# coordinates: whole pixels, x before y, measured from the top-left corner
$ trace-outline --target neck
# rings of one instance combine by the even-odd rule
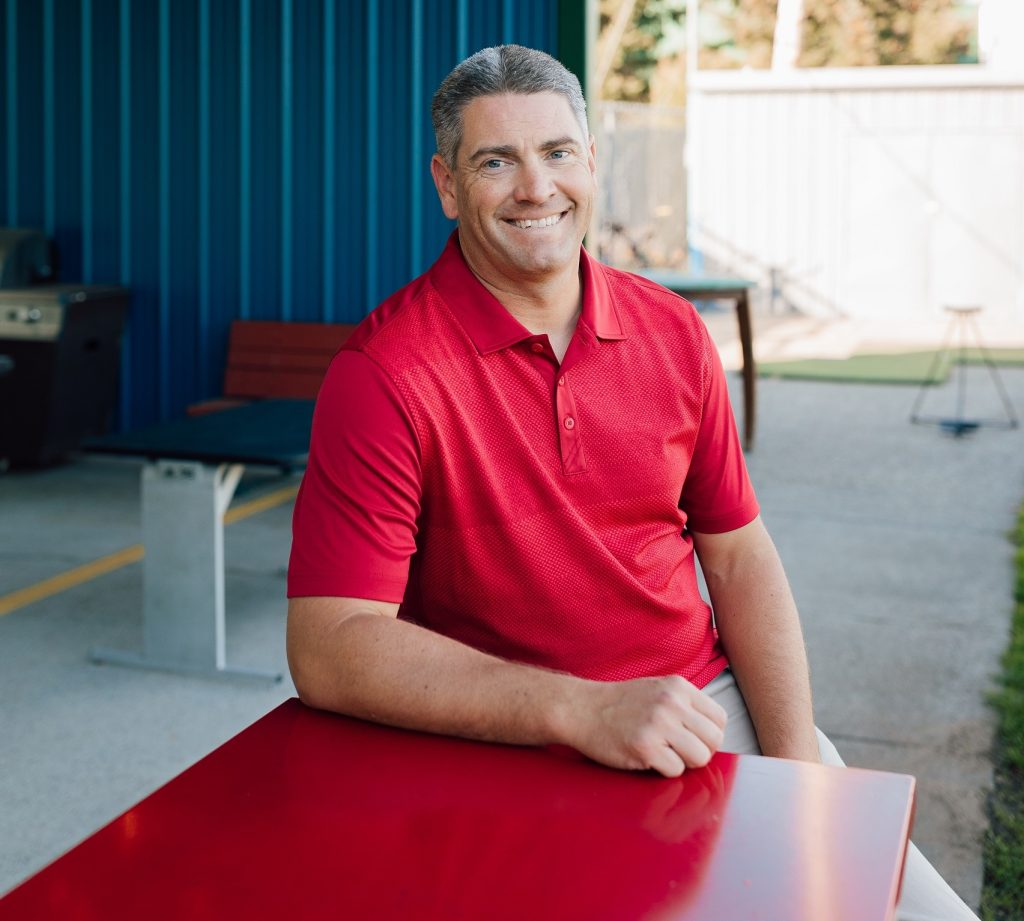
[[[482,282],[508,311],[528,330],[535,335],[546,335],[559,362],[563,359],[573,335],[582,308],[582,283],[578,273],[574,273],[568,284],[533,286],[529,289],[503,290],[481,278]]]
[[[549,277],[542,280],[511,283],[504,281],[494,283],[470,266],[479,280],[509,312],[528,330],[535,335],[547,335],[560,361],[575,330],[582,306],[582,280],[578,265],[572,265],[553,279]]]

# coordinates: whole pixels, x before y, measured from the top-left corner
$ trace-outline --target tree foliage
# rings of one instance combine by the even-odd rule
[[[800,66],[859,66],[937,64],[957,64],[969,58],[971,45],[971,23],[960,14],[953,0],[805,0],[805,16],[799,62]]]
[[[963,0],[805,0],[799,66],[866,66],[904,64],[954,64],[972,60],[972,43],[976,26]],[[607,74],[600,91],[603,99],[680,104],[684,97],[686,0],[600,0],[600,28],[606,30],[623,2],[633,6],[629,24],[622,35],[614,65]],[[778,0],[701,0],[700,68],[770,67]]]
[[[682,30],[685,22],[686,0],[638,0],[634,3],[630,23],[621,39],[614,65],[609,71],[601,89],[601,98],[641,102],[651,102],[651,85],[660,62],[677,56],[671,46],[673,37]],[[630,0],[601,0],[599,7],[601,32],[609,28],[619,7]]]

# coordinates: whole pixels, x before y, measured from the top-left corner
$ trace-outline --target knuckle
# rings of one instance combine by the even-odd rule
[[[657,690],[654,699],[654,703],[657,708],[666,708],[670,707],[676,702],[676,698],[670,688],[662,687]]]
[[[670,707],[677,707],[687,699],[686,691],[687,687],[687,682],[679,676],[668,676],[656,679],[654,700],[661,706]]]

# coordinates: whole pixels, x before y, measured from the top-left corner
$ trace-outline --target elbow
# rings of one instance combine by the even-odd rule
[[[315,637],[311,636],[307,625],[302,624],[290,612],[288,620],[286,639],[286,653],[290,676],[298,697],[303,704],[316,709],[328,709],[322,676],[324,671],[323,665],[317,652],[317,643]]]
[[[291,679],[298,697],[303,704],[310,708],[338,712],[344,712],[340,702],[330,693],[328,682],[321,677],[315,663],[308,661],[308,657],[289,651],[288,660]]]
[[[309,707],[342,713],[346,713],[350,704],[351,682],[342,679],[343,674],[351,677],[351,663],[359,659],[359,651],[354,646],[350,623],[360,619],[359,615],[351,616],[324,609],[292,604],[289,611],[286,636],[286,652],[290,675],[300,701]]]
[[[291,679],[299,699],[304,704],[312,708],[322,709],[307,658],[297,643],[294,643],[290,635],[287,645],[287,660]]]
[[[380,623],[382,613],[365,601],[330,598],[294,598],[289,605],[286,639],[286,650],[290,674],[300,700],[308,706],[347,714],[360,696],[360,685],[366,675],[366,658],[373,641],[359,625]]]

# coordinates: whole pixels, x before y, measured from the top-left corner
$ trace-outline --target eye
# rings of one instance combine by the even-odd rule
[[[562,160],[568,158],[572,153],[568,150],[563,149],[559,149],[551,152],[549,156],[554,159],[558,160]]]
[[[499,169],[503,165],[503,161],[499,159],[491,159],[484,161],[482,165],[484,169],[490,170],[494,170]]]

